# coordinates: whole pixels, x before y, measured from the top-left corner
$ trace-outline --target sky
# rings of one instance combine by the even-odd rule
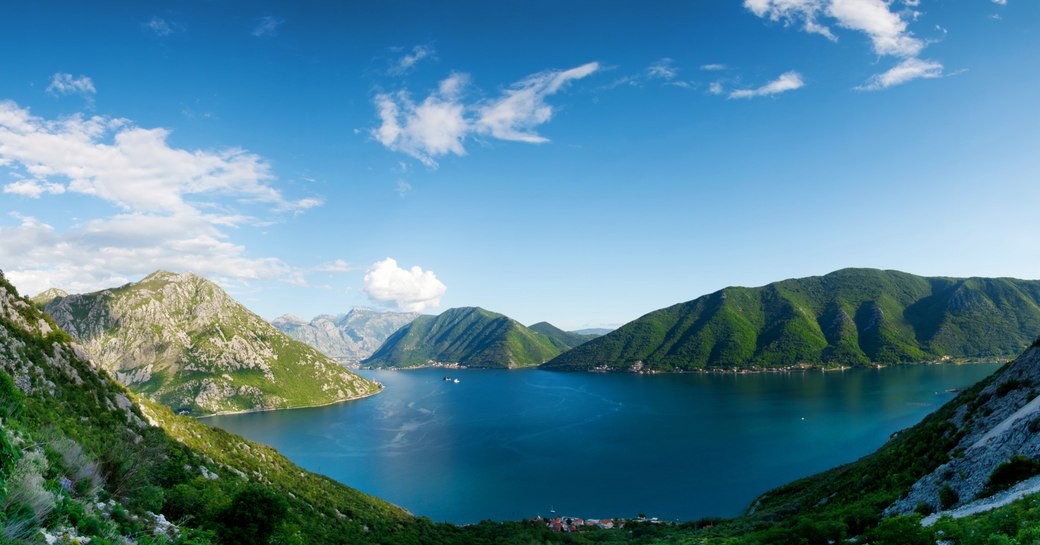
[[[855,266],[895,269],[922,275],[1040,277],[1040,2],[1015,0],[707,0],[694,2],[558,1],[448,2],[209,2],[8,2],[0,19],[0,267],[21,292],[31,295],[55,286],[76,294],[117,286],[161,269],[205,275],[261,316],[339,314],[355,306],[436,313],[457,306],[481,306],[529,324],[545,320],[568,329],[617,326],[649,312],[733,285],[753,286]]]

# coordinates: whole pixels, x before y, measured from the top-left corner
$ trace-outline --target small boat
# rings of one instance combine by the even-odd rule
[[[950,393],[954,393],[959,392],[959,389],[957,388],[948,388],[950,389],[946,389],[945,392]]]
[[[457,384],[460,382],[457,378],[452,381]]]
[[[447,382],[452,380],[451,377],[447,376],[444,376],[443,381],[445,381]]]

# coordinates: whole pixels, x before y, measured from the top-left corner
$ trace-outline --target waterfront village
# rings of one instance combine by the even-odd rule
[[[583,528],[590,527],[595,527],[608,530],[625,528],[626,524],[637,523],[643,523],[658,524],[661,522],[657,517],[649,518],[641,516],[637,519],[628,520],[616,519],[585,519],[577,517],[561,516],[556,516],[546,519],[539,516],[530,520],[538,524],[543,524],[554,532],[565,533],[571,533],[580,532]]]

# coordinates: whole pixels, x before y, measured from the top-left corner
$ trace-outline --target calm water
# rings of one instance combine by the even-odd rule
[[[967,387],[996,370],[996,364],[913,366],[872,370],[731,376],[561,373],[535,370],[516,371],[460,370],[367,371],[362,374],[385,383],[385,392],[367,399],[323,408],[215,417],[204,421],[276,448],[299,465],[439,521],[465,523],[488,519],[515,519],[548,514],[551,505],[561,514],[590,517],[634,516],[641,513],[673,520],[738,515],[756,496],[770,488],[855,459],[876,449],[894,432],[915,423],[955,395],[944,389]],[[458,384],[441,380],[446,373],[461,380]]]

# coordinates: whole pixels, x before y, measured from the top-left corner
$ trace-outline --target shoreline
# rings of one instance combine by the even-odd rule
[[[239,411],[225,411],[193,417],[198,420],[218,416],[239,415],[244,414],[303,409],[316,408],[330,406],[371,397],[385,391],[385,386],[380,383],[380,388],[375,391],[360,396],[336,400],[329,402],[311,405],[305,405],[289,407],[268,408],[243,410]],[[185,416],[193,416],[191,415],[182,415]]]
[[[474,370],[505,370],[512,371],[537,369],[555,372],[594,373],[608,374],[613,373],[621,373],[645,375],[710,374],[735,375],[769,373],[788,373],[814,371],[825,372],[841,372],[857,369],[872,369],[877,370],[890,367],[929,365],[971,365],[996,363],[1004,364],[1013,360],[1003,356],[988,358],[971,358],[943,360],[930,360],[900,363],[874,363],[856,366],[845,365],[833,367],[813,364],[804,364],[781,367],[751,367],[741,368],[731,367],[725,368],[721,367],[669,370],[622,368],[624,369],[599,367],[584,369],[566,369],[544,368],[540,365],[517,367],[470,367],[462,365],[438,363],[404,367],[373,367],[361,366],[360,370],[381,371],[406,371],[436,368]]]
[[[586,369],[544,369],[551,371],[565,372],[612,373],[623,373],[643,375],[705,374],[732,375],[745,375],[767,373],[786,373],[816,371],[825,373],[830,372],[841,372],[857,369],[871,369],[878,370],[889,367],[897,367],[927,365],[971,365],[996,363],[1005,364],[1013,360],[1000,357],[992,358],[978,358],[942,361],[931,360],[927,361],[882,364],[874,363],[868,365],[828,367],[820,365],[798,365],[782,367],[712,368],[698,368],[686,370],[661,370],[653,369],[647,370],[627,368],[622,369],[601,367]]]

